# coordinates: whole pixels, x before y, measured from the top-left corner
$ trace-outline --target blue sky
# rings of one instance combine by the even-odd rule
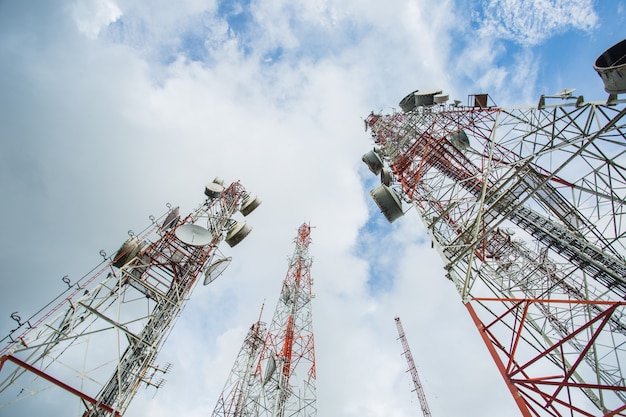
[[[405,95],[416,89],[442,88],[453,99],[465,101],[468,94],[487,91],[499,106],[536,105],[539,96],[572,87],[591,101],[607,97],[592,62],[606,49],[625,37],[626,2],[614,0],[484,1],[255,0],[236,2],[193,0],[178,1],[87,0],[81,1],[0,2],[0,188],[3,198],[4,233],[0,236],[0,327],[4,333],[14,326],[8,315],[17,310],[25,318],[63,289],[62,276],[80,277],[100,261],[99,249],[112,253],[125,239],[127,230],[147,227],[149,214],[161,215],[169,201],[187,214],[201,201],[204,184],[217,176],[241,183],[264,201],[249,221],[255,230],[243,243],[232,250],[233,262],[223,276],[209,286],[197,289],[161,354],[162,361],[175,363],[164,389],[138,395],[127,416],[206,415],[211,412],[249,326],[266,299],[266,321],[271,318],[298,225],[307,220],[313,225],[311,252],[316,295],[314,307],[318,369],[318,409],[320,415],[405,417],[419,412],[419,403],[411,388],[393,319],[400,315],[434,415],[515,415],[516,409],[453,286],[444,277],[442,264],[414,210],[389,226],[368,196],[376,180],[360,160],[372,145],[362,123],[370,111],[391,111]]]

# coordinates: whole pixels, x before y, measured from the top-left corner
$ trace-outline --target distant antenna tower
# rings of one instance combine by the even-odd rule
[[[312,290],[312,278],[310,272],[312,260],[308,252],[310,241],[310,225],[304,224],[299,227],[294,253],[289,260],[289,268],[283,283],[278,303],[272,321],[261,346],[259,341],[263,334],[264,325],[258,321],[249,332],[214,411],[211,417],[315,417],[317,413],[315,383],[316,375],[311,301],[313,297]]]
[[[225,385],[212,414],[213,417],[236,417],[259,416],[259,399],[261,395],[263,386],[259,377],[255,373],[261,351],[264,345],[267,334],[266,324],[259,320],[251,326],[241,348]]]
[[[405,334],[404,330],[399,317],[396,317],[395,320],[400,340],[404,351],[403,353],[405,356],[408,366],[420,404],[423,416],[426,417],[431,417],[431,414],[422,385],[419,378],[418,374]]]
[[[370,193],[389,223],[404,215],[403,202],[413,205],[417,210],[445,263],[446,277],[453,282],[523,416],[563,416],[626,415],[626,321],[624,317],[626,306],[626,101],[618,95],[626,92],[626,39],[603,53],[594,63],[609,95],[607,102],[587,102],[568,88],[552,96],[542,96],[536,107],[500,108],[485,94],[470,95],[467,105],[451,104],[441,90],[413,91],[400,102],[402,112],[385,115],[372,113],[364,120],[374,140],[374,149],[362,157],[370,170],[381,177],[381,184]]]
[[[44,410],[51,415],[71,415],[73,406],[79,416],[122,416],[141,385],[159,387],[165,382],[161,375],[168,371],[171,365],[159,367],[153,362],[203,272],[205,284],[211,283],[231,260],[222,255],[217,247],[224,239],[232,248],[252,231],[245,221],[235,221],[232,216],[239,210],[245,217],[260,204],[260,200],[249,195],[238,181],[225,188],[221,179],[217,178],[205,187],[206,200],[182,220],[178,208],[171,209],[159,219],[151,217],[152,225],[138,235],[129,232],[130,236],[113,257],[101,251],[104,261],[90,273],[73,283],[65,276],[62,281],[67,285],[66,291],[26,321],[15,312],[12,316],[18,327],[1,341],[6,344],[0,352],[0,407],[11,407],[13,416],[19,414],[12,407],[25,407],[27,415],[33,415],[32,410]],[[65,408],[55,410],[53,404]]]

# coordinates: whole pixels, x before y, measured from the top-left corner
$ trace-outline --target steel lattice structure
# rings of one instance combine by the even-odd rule
[[[267,334],[267,325],[259,320],[251,326],[233,366],[212,414],[213,417],[233,417],[256,416],[260,414],[259,406],[263,388],[262,380],[256,372],[261,352],[264,346]]]
[[[390,222],[403,215],[402,200],[416,208],[444,261],[448,278],[453,282],[524,416],[561,416],[626,415],[626,391],[623,367],[626,357],[626,321],[624,317],[626,289],[626,250],[624,206],[626,195],[626,107],[612,94],[608,102],[592,103],[567,92],[557,97],[543,97],[537,107],[507,109],[488,104],[488,95],[471,95],[467,106],[434,104],[430,92],[430,103],[387,115],[371,113],[365,121],[376,147],[362,158],[374,173],[381,173],[382,183],[371,194]]]
[[[295,250],[289,261],[289,266],[270,327],[266,329],[264,324],[259,321],[250,329],[211,417],[248,417],[252,416],[281,417],[315,417],[317,413],[315,380],[316,374],[311,302],[313,297],[311,271],[312,259],[308,251],[311,240],[310,236],[311,226],[304,224],[299,227],[295,243]]]
[[[403,349],[403,353],[407,362],[408,367],[408,371],[411,375],[415,390],[419,400],[422,413],[424,417],[431,417],[432,415],[424,392],[423,387],[418,374],[403,327],[399,317],[396,317],[395,320],[398,333]]]
[[[186,217],[181,218],[178,208],[171,209],[159,219],[152,218],[152,225],[138,235],[129,232],[130,237],[112,257],[100,251],[105,261],[73,285],[66,277],[67,290],[24,323],[16,316],[18,327],[2,340],[3,344],[0,354],[0,406],[9,407],[27,402],[22,400],[38,394],[40,411],[52,396],[58,405],[66,399],[76,407],[78,416],[119,416],[123,415],[140,386],[160,387],[164,381],[162,377],[171,365],[157,366],[155,360],[160,348],[170,332],[203,272],[205,284],[211,282],[229,261],[218,248],[223,239],[233,247],[252,230],[245,222],[233,220],[233,215],[238,211],[247,216],[261,201],[250,196],[238,181],[224,188],[222,181],[217,178],[205,188],[206,200]]]

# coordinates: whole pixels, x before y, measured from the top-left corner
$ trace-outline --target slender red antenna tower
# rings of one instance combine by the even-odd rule
[[[395,320],[399,336],[403,349],[403,353],[407,361],[408,366],[415,388],[420,404],[423,416],[426,417],[431,417],[431,414],[421,382],[419,378],[417,370],[405,334],[404,330],[399,317],[396,317]]]
[[[162,377],[172,365],[159,366],[155,364],[155,358],[203,272],[205,285],[214,280],[231,261],[217,248],[223,239],[232,247],[239,243],[252,229],[245,221],[237,221],[232,218],[239,210],[245,217],[260,204],[260,200],[250,196],[238,181],[225,187],[218,177],[205,187],[206,200],[182,220],[178,208],[174,208],[158,219],[151,217],[152,225],[139,234],[129,233],[130,237],[112,257],[100,252],[104,259],[100,265],[75,283],[71,283],[68,277],[62,278],[68,288],[59,297],[24,322],[16,312],[12,316],[19,326],[1,341],[4,345],[0,353],[0,407],[10,407],[12,415],[31,415],[45,408],[50,415],[109,416],[123,415],[140,386],[160,387],[164,381]]]
[[[626,376],[623,364],[626,359],[626,260],[626,158],[626,101],[618,96],[626,91],[626,68],[620,60],[626,52],[626,39],[603,53],[595,63],[609,96],[606,102],[588,102],[568,89],[551,96],[542,96],[536,107],[500,108],[485,94],[471,95],[466,106],[447,104],[448,96],[439,91],[415,91],[400,101],[402,112],[385,115],[371,113],[365,120],[376,147],[362,157],[372,172],[380,174],[382,183],[370,193],[390,223],[403,215],[403,200],[416,208],[443,259],[448,278],[454,283],[523,416],[626,416]]]
[[[245,339],[244,344],[213,413],[213,417],[248,417],[252,416],[283,417],[290,416],[315,417],[317,413],[315,383],[316,375],[311,301],[313,297],[310,268],[312,263],[308,250],[311,241],[310,234],[311,227],[306,223],[298,228],[298,235],[295,240],[295,250],[289,261],[289,265],[272,321],[268,329],[262,347],[256,343],[262,332],[253,329]]]

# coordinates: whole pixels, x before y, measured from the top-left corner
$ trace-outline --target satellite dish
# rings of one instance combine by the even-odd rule
[[[206,269],[205,273],[205,277],[203,285],[207,285],[212,282],[220,276],[230,264],[232,260],[232,257],[226,257],[218,260],[214,262]]]
[[[224,184],[224,181],[218,176],[214,178],[213,183],[215,183],[221,186],[225,185]]]
[[[261,203],[261,201],[258,197],[254,197],[248,196],[243,202],[240,210],[244,217],[245,216],[246,216],[256,209]]]
[[[164,220],[161,226],[162,229],[168,229],[172,227],[179,221],[180,217],[179,211],[179,207],[177,207],[170,211],[170,212]]]
[[[205,187],[205,195],[211,199],[220,197],[222,192],[225,188],[223,186],[215,182],[210,182],[212,183],[208,183]]]
[[[230,247],[233,247],[243,240],[251,231],[252,227],[248,225],[245,221],[241,222],[236,222],[234,226],[232,226],[228,232],[225,240]]]
[[[176,237],[185,244],[193,246],[200,247],[204,246],[212,242],[213,236],[210,231],[200,226],[192,224],[183,224],[176,229],[175,232]]]

